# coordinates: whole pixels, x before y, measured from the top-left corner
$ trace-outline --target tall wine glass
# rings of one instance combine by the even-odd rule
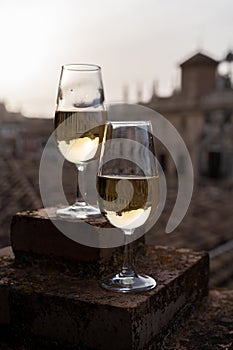
[[[106,119],[106,114],[104,104],[104,92],[101,74],[101,67],[90,64],[69,64],[62,67],[58,90],[57,103],[54,125],[55,129],[55,136],[58,148],[66,160],[76,165],[78,172],[82,172],[89,161],[96,157],[98,148],[102,140],[104,126]],[[80,191],[77,181],[77,197],[75,203],[67,208],[57,209],[57,215],[79,218],[83,218],[100,213],[99,209],[87,204]],[[84,188],[83,193],[87,193]]]
[[[118,292],[126,292],[143,291],[151,289],[156,286],[156,281],[151,277],[143,274],[139,274],[135,271],[131,243],[133,233],[135,229],[144,225],[150,217],[154,215],[158,205],[159,195],[158,172],[155,157],[155,148],[152,133],[152,126],[150,121],[134,122],[107,122],[105,128],[104,137],[102,145],[99,167],[97,175],[97,188],[99,205],[101,212],[104,216],[113,226],[121,229],[124,233],[124,258],[121,271],[113,276],[107,276],[102,281],[102,287],[106,289]]]

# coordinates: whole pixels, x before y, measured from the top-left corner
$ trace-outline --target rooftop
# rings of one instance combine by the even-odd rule
[[[202,186],[198,185],[194,190],[193,197],[190,206],[186,215],[182,222],[174,232],[170,234],[165,234],[165,228],[170,214],[175,202],[177,191],[175,186],[169,187],[166,205],[162,215],[156,224],[155,229],[147,234],[147,243],[161,245],[198,250],[205,250],[210,251],[224,244],[233,240],[232,219],[232,189],[227,187],[226,183],[211,182]],[[21,159],[12,159],[0,157],[0,166],[2,170],[2,178],[0,192],[0,220],[1,224],[0,237],[0,248],[10,244],[9,232],[11,219],[14,214],[19,211],[42,208],[42,204],[39,191],[38,166],[38,162]],[[211,286],[218,286],[233,287],[233,248],[219,254],[211,259],[211,269],[210,282]],[[75,170],[70,163],[65,163],[66,168],[64,180],[65,191],[70,201],[74,200],[75,184]]]
[[[217,66],[219,63],[220,62],[202,53],[198,52],[182,63],[180,65],[182,68],[187,66],[204,65],[212,65]]]

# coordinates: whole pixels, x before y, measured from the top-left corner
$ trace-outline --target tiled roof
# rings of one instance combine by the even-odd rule
[[[225,185],[217,182],[211,184],[209,181],[209,185],[201,186],[196,186],[193,193],[192,201],[185,217],[180,225],[170,234],[165,234],[165,228],[175,202],[176,195],[176,191],[169,189],[168,193],[166,205],[162,215],[156,224],[154,229],[149,232],[147,236],[147,242],[150,244],[155,244],[173,246],[180,248],[186,248],[196,250],[205,250],[210,252],[217,247],[222,246],[225,242],[229,242],[233,240],[232,196],[232,190],[222,187]],[[211,271],[210,285],[215,286],[233,286],[233,248],[223,252],[212,258],[210,263]]]
[[[166,205],[162,215],[151,232],[147,234],[147,244],[165,245],[185,248],[197,250],[206,250],[210,251],[226,242],[233,240],[232,197],[232,192],[218,184],[214,183],[203,186],[197,186],[194,191],[192,201],[187,213],[181,224],[170,234],[165,234],[165,228],[176,198],[176,192],[175,188],[168,189],[168,193]],[[1,157],[0,160],[1,178],[0,195],[0,247],[7,246],[10,242],[9,235],[11,218],[16,212],[26,210],[42,208],[42,203],[40,198],[38,172],[39,161],[27,160]],[[233,287],[233,248],[218,255],[211,260],[211,278],[210,282],[212,286],[229,286]],[[66,192],[69,198],[74,197],[75,186],[75,168],[71,165],[66,165],[64,180],[64,184],[66,188]]]

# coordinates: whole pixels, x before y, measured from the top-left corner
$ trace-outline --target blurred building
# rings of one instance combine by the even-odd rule
[[[35,160],[39,160],[44,146],[53,130],[52,120],[50,119],[29,118],[25,117],[19,112],[9,112],[6,108],[4,103],[0,103],[0,157],[11,157]]]
[[[40,160],[43,148],[53,130],[53,124],[51,120],[24,117],[20,112],[11,112],[7,110],[4,103],[0,103],[0,173],[1,177],[0,196],[0,247],[11,243],[9,235],[11,218],[16,212],[41,207],[42,203],[40,198],[39,187],[39,168]]]
[[[140,104],[155,110],[167,118],[176,128],[182,137],[188,149],[192,159],[196,178],[205,177],[221,179],[233,180],[233,129],[232,125],[233,113],[233,105],[232,68],[233,54],[230,52],[223,61],[218,61],[204,54],[199,52],[180,64],[181,72],[181,85],[180,89],[176,89],[170,97],[162,97],[158,96],[155,88],[149,102]],[[174,176],[175,171],[175,166],[164,148],[161,144],[159,147],[159,154],[160,162],[166,173]],[[182,155],[177,154],[177,163],[185,172],[185,159],[182,159]],[[219,66],[225,64],[226,72],[224,75],[219,73]]]

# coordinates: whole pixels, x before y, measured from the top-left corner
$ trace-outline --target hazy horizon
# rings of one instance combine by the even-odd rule
[[[138,86],[142,88],[144,101],[148,99],[151,94],[153,82],[157,83],[159,95],[169,95],[174,87],[179,84],[179,72],[178,65],[197,51],[201,51],[216,59],[222,59],[233,46],[231,35],[233,28],[232,14],[233,10],[233,3],[229,0],[218,1],[182,0],[169,1],[139,0],[113,1],[101,0],[97,2],[93,0],[44,0],[38,1],[20,0],[0,0],[0,22],[2,53],[0,61],[0,100],[5,102],[8,109],[15,111],[20,110],[27,116],[36,116],[53,117],[61,64],[77,62],[96,63],[102,67],[103,78],[106,97],[108,102],[122,100],[124,87],[128,86],[130,93],[130,101],[136,101]]]

